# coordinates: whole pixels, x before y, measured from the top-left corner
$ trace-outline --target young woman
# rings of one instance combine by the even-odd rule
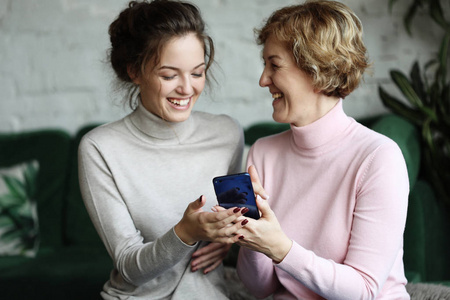
[[[82,195],[89,214],[114,263],[114,268],[100,295],[105,299],[227,299],[221,263],[229,248],[240,236],[234,233],[243,225],[234,221],[246,212],[236,207],[215,213],[210,210],[216,202],[212,182],[213,177],[240,171],[244,136],[239,125],[229,117],[192,111],[205,85],[207,75],[214,58],[213,42],[205,32],[205,25],[197,8],[189,3],[169,0],[156,0],[149,2],[132,1],[110,26],[109,31],[111,43],[110,60],[117,77],[129,89],[130,105],[135,108],[131,114],[118,121],[98,127],[84,136],[79,149],[79,172]]]
[[[241,247],[238,260],[238,274],[253,294],[263,297],[273,294],[276,299],[409,299],[403,267],[403,233],[406,217],[409,187],[406,165],[399,147],[391,140],[361,125],[344,113],[342,102],[358,85],[367,66],[366,49],[362,40],[362,26],[356,15],[343,3],[332,1],[308,1],[304,4],[283,8],[273,13],[259,33],[258,42],[263,45],[264,69],[260,79],[260,86],[267,87],[272,96],[273,117],[276,122],[291,124],[291,129],[283,133],[261,139],[254,144],[250,151],[248,161],[256,192],[265,197],[266,193],[271,196],[268,201],[258,200],[258,206],[262,214],[259,220],[248,219],[248,223],[236,233],[245,237],[238,242]],[[261,177],[259,182],[256,169]]]

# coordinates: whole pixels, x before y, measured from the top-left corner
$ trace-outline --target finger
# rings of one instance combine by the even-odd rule
[[[192,261],[191,266],[192,271],[195,271],[209,266],[218,260],[222,261],[226,256],[227,252],[228,252],[227,249],[222,248],[215,250],[215,251],[202,256]]]
[[[215,213],[216,212],[227,210],[225,208],[219,205],[214,205],[216,206],[213,206],[212,211],[214,208]]]
[[[204,214],[202,222],[205,223],[210,223],[209,228],[216,230],[226,227],[233,223],[236,219],[240,217],[246,212],[245,208],[233,207],[228,209],[219,211],[220,212],[215,212]]]
[[[221,262],[226,256],[231,245],[221,244],[216,243],[212,243],[209,245],[215,244],[214,247],[210,247],[211,251],[207,252],[195,259],[191,262],[191,270],[194,271],[211,265],[217,261],[218,260]]]
[[[225,245],[217,243],[209,243],[209,244],[203,247],[196,251],[192,254],[192,257],[195,258],[208,253],[224,247]]]
[[[245,218],[243,217],[241,221],[237,222],[230,226],[228,226],[217,231],[217,232],[218,237],[230,237],[234,236],[239,235],[239,231],[245,226],[248,224],[250,219],[249,218]]]
[[[219,222],[217,222],[216,230],[219,230],[224,228],[228,228],[228,232],[233,229],[229,228],[235,224],[239,224],[241,221],[246,219],[247,218],[243,215],[249,211],[249,208],[245,207],[239,207],[233,209],[233,214],[228,216],[228,217]],[[232,234],[226,234],[229,236]]]
[[[260,198],[257,198],[256,203],[258,208],[261,213],[261,217],[270,217],[275,216],[269,205],[268,201],[265,200]]]
[[[250,165],[248,169],[248,172],[250,175],[253,187],[255,193],[264,199],[268,201],[269,197],[263,187],[260,181],[259,176],[257,172],[256,168],[254,165]]]
[[[204,269],[203,274],[207,274],[215,269],[222,263],[223,259],[222,260],[218,260],[208,267]]]
[[[198,199],[194,201],[189,204],[187,209],[186,210],[187,213],[192,213],[196,211],[201,210],[201,208],[205,205],[206,201],[204,196],[202,194]]]

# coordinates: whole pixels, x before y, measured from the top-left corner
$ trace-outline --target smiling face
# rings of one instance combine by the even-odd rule
[[[175,37],[167,42],[161,52],[161,56],[159,62],[155,67],[151,60],[145,69],[145,73],[137,77],[134,82],[139,85],[141,98],[143,104],[146,109],[152,113],[170,122],[180,122],[184,121],[189,117],[194,105],[204,88],[205,84],[205,69],[204,46],[194,33],[179,37]]]
[[[271,94],[274,99],[272,103],[273,109],[273,119],[280,123],[289,123],[298,126],[303,126],[311,123],[318,119],[331,109],[336,103],[338,99],[328,97],[320,93],[315,91],[311,80],[306,73],[299,68],[291,51],[288,51],[282,44],[272,37],[269,37],[265,42],[263,51],[264,69],[259,82],[261,87],[268,87]]]

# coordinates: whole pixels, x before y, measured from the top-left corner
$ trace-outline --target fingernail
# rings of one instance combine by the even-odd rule
[[[245,218],[241,223],[242,226],[246,225],[248,222],[247,218],[246,220]]]
[[[240,240],[244,239],[244,236],[242,234],[239,238]]]
[[[246,207],[242,209],[241,213],[244,214],[248,212],[250,210]]]
[[[198,199],[198,200],[200,203],[203,196],[202,194]]]
[[[240,211],[242,209],[238,207],[234,209],[233,212],[236,213]]]

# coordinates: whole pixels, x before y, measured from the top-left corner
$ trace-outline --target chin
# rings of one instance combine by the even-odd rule
[[[287,119],[280,116],[280,115],[275,112],[272,115],[273,120],[278,123],[290,123]]]
[[[191,111],[186,112],[174,114],[171,114],[166,117],[165,120],[169,122],[182,122],[186,121],[189,117],[191,113]]]

